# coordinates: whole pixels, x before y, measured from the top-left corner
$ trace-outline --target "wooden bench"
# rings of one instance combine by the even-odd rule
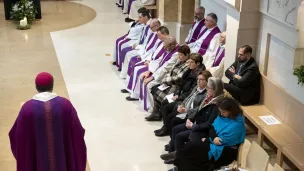
[[[292,162],[302,171],[304,170],[304,151],[303,146],[304,148],[304,143],[298,143],[300,144],[295,144],[291,145],[283,146],[282,154],[282,158],[286,157],[287,158]]]
[[[145,5],[144,7],[149,10],[153,18],[157,18],[158,16],[158,2],[159,0],[154,1],[156,2],[155,5]]]
[[[304,144],[304,132],[303,126],[304,116],[304,105],[300,102],[296,100],[284,90],[269,80],[266,76],[262,76],[261,100],[260,104],[251,106],[243,107],[245,116],[258,130],[258,142],[262,147],[265,137],[272,142],[277,149],[277,154],[276,163],[278,163],[281,167],[285,156],[296,165],[300,169],[304,171],[302,166],[304,162],[304,156],[298,155],[296,150],[292,148],[296,144]],[[260,117],[265,115],[272,115],[281,122],[281,124],[268,126]],[[298,145],[297,147],[300,152],[302,149],[304,155],[304,145],[301,147]]]

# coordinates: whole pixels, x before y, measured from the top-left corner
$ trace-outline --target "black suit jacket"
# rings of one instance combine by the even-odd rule
[[[225,73],[226,77],[230,80],[229,84],[232,84],[239,88],[241,93],[240,96],[240,102],[244,105],[249,105],[258,103],[260,98],[260,81],[261,77],[260,73],[259,68],[254,58],[251,57],[247,63],[242,67],[240,73],[238,74],[242,77],[241,79],[237,79],[233,77],[234,75],[228,68]],[[235,69],[237,73],[239,69],[241,64],[237,59],[231,66],[232,68],[232,65]]]

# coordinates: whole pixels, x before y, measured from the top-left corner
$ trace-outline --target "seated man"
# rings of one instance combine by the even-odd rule
[[[213,54],[206,53],[205,57],[203,59],[207,61],[212,61],[208,59],[210,58],[214,59],[213,64],[212,63],[211,68],[207,68],[211,73],[213,77],[217,77],[222,78],[224,71],[224,64],[225,50],[226,32],[222,32],[220,36],[220,45],[217,49],[215,56],[215,57],[210,56]]]
[[[165,27],[163,26],[158,29],[157,34],[158,39],[156,45],[156,49],[150,56],[146,57],[144,61],[137,62],[140,60],[136,56],[131,58],[128,69],[128,75],[126,81],[126,89],[122,89],[121,92],[124,93],[131,93],[131,95],[126,98],[129,102],[130,101],[138,100],[140,91],[139,93],[140,87],[139,89],[140,81],[140,75],[148,70],[153,70],[154,67],[155,69],[155,65],[159,66],[159,62],[162,58],[165,51],[163,43],[163,42],[167,36],[168,38],[169,30]]]
[[[205,9],[204,7],[198,7],[197,9],[196,7],[194,14],[195,14],[194,19],[195,17],[195,21],[192,26],[190,30],[189,31],[187,38],[185,40],[185,44],[187,44],[195,42],[198,38],[199,35],[201,31],[205,29],[205,21],[204,17]]]
[[[220,43],[219,42],[220,39],[219,39],[221,31],[220,30],[217,26],[217,19],[218,21],[216,14],[212,13],[209,13],[205,19],[205,29],[201,31],[198,37],[198,41],[197,39],[194,43],[190,43],[187,45],[191,48],[191,52],[194,53],[200,53],[204,58],[204,54],[205,55],[207,51],[209,55],[215,57],[215,54]],[[213,63],[214,59],[215,58],[207,59],[209,60],[204,60],[204,65],[205,63],[206,68],[210,68]]]
[[[156,49],[156,47],[160,41],[158,38],[157,33],[158,28],[162,25],[158,19],[154,19],[150,22],[150,26],[148,27],[150,32],[146,38],[145,39],[144,43],[135,47],[134,49],[132,48],[134,47],[128,47],[122,50],[121,57],[121,59],[124,59],[122,66],[122,69],[120,74],[120,78],[126,78],[127,76],[128,67],[130,63],[129,63],[132,58],[136,58],[136,60],[141,61],[141,60],[145,61],[147,57],[151,55]],[[133,50],[129,51],[128,52],[129,49],[133,49]],[[127,53],[124,52],[128,51]]]
[[[117,39],[116,42],[113,55],[113,60],[114,62],[112,64],[117,66],[118,68],[120,64],[120,54],[123,48],[124,49],[126,47],[131,46],[139,40],[145,26],[150,19],[149,15],[150,15],[148,11],[146,10],[140,11],[141,13],[138,14],[138,22],[132,25],[128,33],[128,34],[125,35]]]
[[[230,68],[227,69],[225,73],[226,77],[230,80],[229,84],[224,84],[224,88],[232,95],[234,99],[238,100],[242,105],[251,105],[256,104],[259,102],[260,94],[260,75],[259,68],[254,58],[252,57],[251,56],[252,52],[252,48],[248,45],[243,45],[239,50],[238,55],[238,59],[232,64]]]
[[[145,6],[146,5],[153,5],[157,2],[154,0],[136,0],[132,2],[130,10],[129,17],[128,16],[125,20],[125,22],[129,22],[133,21],[137,18],[136,14],[137,15],[136,13],[138,9]]]
[[[164,42],[164,46],[165,52],[162,57],[158,64],[155,65],[154,71],[149,70],[142,74],[141,77],[139,86],[140,92],[140,96],[139,96],[145,110],[147,111],[149,107],[150,108],[153,109],[153,103],[154,105],[153,98],[151,91],[152,87],[159,84],[164,77],[171,69],[176,63],[178,59],[178,54],[177,49],[178,51],[179,46],[176,41],[176,39],[172,37],[167,37]]]

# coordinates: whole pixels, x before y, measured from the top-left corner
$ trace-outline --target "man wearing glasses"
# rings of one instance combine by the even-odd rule
[[[195,14],[194,18],[195,20],[190,30],[189,31],[188,35],[185,41],[185,44],[187,44],[195,42],[197,40],[200,33],[204,28],[205,30],[205,21],[204,17],[205,9],[204,7],[199,7],[195,9],[194,16]]]
[[[254,58],[252,57],[251,56],[252,52],[252,48],[248,45],[243,45],[239,50],[238,55],[238,59],[232,64],[230,68],[227,69],[225,73],[226,77],[230,80],[229,84],[224,83],[224,88],[237,100],[243,105],[251,105],[256,104],[259,102],[260,94],[260,75],[259,68]]]

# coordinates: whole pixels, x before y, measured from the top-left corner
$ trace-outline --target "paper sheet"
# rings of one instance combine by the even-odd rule
[[[171,94],[167,95],[166,97],[169,103],[173,102],[172,97],[173,99],[174,93]]]
[[[279,121],[272,115],[267,115],[265,116],[260,116],[261,119],[268,125],[272,125],[281,124],[280,121]]]
[[[171,86],[167,86],[166,84],[163,84],[159,86],[158,89],[162,91],[165,90]]]

